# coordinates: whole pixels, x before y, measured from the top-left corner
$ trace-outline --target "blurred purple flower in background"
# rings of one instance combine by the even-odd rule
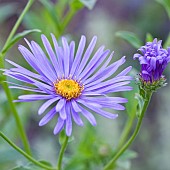
[[[170,48],[168,48],[168,50],[162,48],[162,44],[161,46],[162,41],[157,41],[156,37],[153,41],[154,42],[147,42],[146,45],[138,49],[141,53],[142,54],[134,54],[134,59],[138,58],[139,61],[141,65],[141,71],[140,75],[142,80],[148,83],[152,83],[155,81],[159,81],[163,76],[162,74],[167,65],[170,61]]]
[[[113,56],[112,52],[109,56],[110,50],[104,50],[104,46],[102,46],[92,55],[97,39],[97,37],[93,37],[93,38],[85,51],[86,39],[84,35],[81,38],[76,52],[74,40],[69,45],[65,37],[62,38],[62,46],[59,46],[54,35],[51,34],[54,48],[54,50],[46,37],[42,34],[42,39],[47,55],[43,51],[37,43],[33,41],[30,43],[26,40],[30,50],[19,44],[19,49],[25,59],[35,71],[35,73],[9,60],[6,60],[15,67],[9,70],[5,70],[4,74],[8,76],[28,84],[35,86],[36,87],[32,87],[11,83],[14,85],[9,87],[11,88],[20,89],[38,93],[40,94],[28,94],[19,96],[17,102],[26,102],[40,100],[46,100],[44,104],[39,108],[38,113],[40,115],[46,111],[46,115],[41,120],[39,123],[40,126],[47,124],[55,115],[58,120],[54,130],[54,134],[58,134],[65,127],[66,135],[70,136],[72,132],[72,118],[78,126],[83,126],[83,122],[79,114],[80,112],[94,127],[96,124],[96,120],[92,113],[93,112],[110,119],[116,118],[119,115],[108,112],[104,108],[119,110],[124,110],[124,106],[119,103],[126,103],[127,99],[120,97],[110,97],[105,95],[113,92],[128,91],[132,89],[130,86],[127,86],[132,78],[126,74],[131,70],[131,65],[114,77],[112,76],[125,61],[125,57],[123,57],[119,60],[109,65],[109,64]],[[48,107],[52,105],[52,109],[47,111]]]

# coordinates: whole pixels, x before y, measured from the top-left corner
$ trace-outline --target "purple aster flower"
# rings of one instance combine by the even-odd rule
[[[42,126],[46,124],[56,116],[58,120],[54,129],[54,134],[58,134],[65,127],[66,135],[70,136],[72,132],[72,119],[78,126],[84,126],[80,114],[83,115],[94,127],[96,124],[96,119],[92,113],[94,112],[99,115],[103,116],[110,119],[115,119],[118,115],[105,110],[107,109],[124,110],[124,106],[120,103],[126,103],[127,99],[120,97],[112,97],[106,96],[110,93],[124,91],[128,91],[132,89],[128,84],[130,83],[131,77],[126,74],[131,70],[131,66],[125,69],[117,75],[113,77],[113,75],[117,70],[125,61],[125,57],[123,57],[119,60],[113,63],[109,64],[113,56],[112,52],[109,56],[110,50],[104,50],[104,46],[102,46],[92,55],[93,50],[97,41],[97,37],[93,37],[93,38],[85,51],[86,40],[85,35],[81,37],[77,50],[76,50],[74,40],[69,44],[64,36],[62,39],[62,45],[59,46],[54,35],[51,34],[54,48],[54,50],[47,39],[43,34],[41,38],[46,51],[45,53],[36,42],[32,41],[30,43],[26,40],[30,50],[19,44],[19,50],[28,63],[35,71],[33,72],[9,60],[6,60],[15,67],[9,70],[5,70],[4,74],[27,84],[26,85],[20,85],[12,83],[13,84],[10,88],[20,89],[35,92],[35,94],[20,95],[16,101],[17,102],[25,102],[41,100],[45,100],[45,101],[38,110],[38,114],[40,115],[46,112],[45,116],[40,120],[39,125]],[[51,110],[47,109],[51,106]],[[32,85],[31,87],[27,85],[28,84]]]
[[[136,54],[134,55],[134,59],[138,58],[139,61],[141,65],[141,71],[140,75],[142,80],[147,83],[151,83],[158,81],[163,77],[162,74],[167,65],[170,61],[170,48],[168,48],[168,50],[162,48],[162,44],[161,46],[162,41],[157,41],[156,37],[153,41],[154,42],[147,42],[146,45],[138,49],[141,53],[142,54]]]

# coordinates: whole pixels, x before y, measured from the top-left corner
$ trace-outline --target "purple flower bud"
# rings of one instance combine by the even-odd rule
[[[167,65],[170,61],[170,46],[167,50],[161,47],[163,46],[161,45],[162,41],[157,41],[157,38],[156,38],[152,41],[154,42],[147,42],[146,45],[138,49],[140,52],[140,54],[134,54],[134,59],[138,58],[139,61],[141,65],[141,71],[140,75],[142,80],[143,81],[147,83],[151,83],[151,84],[156,81],[159,81],[163,76],[162,74]]]

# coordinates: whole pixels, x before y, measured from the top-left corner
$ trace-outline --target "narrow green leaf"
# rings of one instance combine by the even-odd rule
[[[50,167],[52,167],[52,164],[51,163],[44,160],[43,160],[39,161],[39,162]]]
[[[23,22],[24,26],[28,29],[34,29],[36,24],[36,28],[41,29],[41,31],[43,27],[42,22],[39,21],[41,20],[39,15],[38,17],[37,14],[35,12],[31,11],[30,10],[24,18]],[[41,13],[40,9],[39,12]],[[44,22],[43,23],[44,25]]]
[[[10,170],[44,170],[42,168],[35,166],[28,167],[26,166],[20,166],[16,167]]]
[[[131,161],[130,160],[126,160],[124,161],[118,160],[116,164],[118,168],[118,169],[125,170],[130,170],[131,166]]]
[[[148,34],[147,32],[145,41],[148,42],[152,42],[153,41],[153,37],[149,32]]]
[[[63,16],[69,2],[67,1],[69,0],[59,0],[61,1],[57,1],[57,5],[55,7],[56,10],[58,15],[58,18],[62,18],[62,16]]]
[[[53,21],[55,24],[57,29],[60,30],[59,19],[58,19],[55,7],[56,6],[52,4],[52,2],[45,0],[40,0],[40,1],[47,10],[48,11],[50,15],[53,20]]]
[[[127,150],[121,155],[120,160],[127,160],[136,158],[138,154],[136,154],[138,153],[132,150]]]
[[[30,163],[25,166],[19,166],[12,169],[10,170],[44,170],[44,168],[42,168],[33,164],[34,163]],[[45,165],[52,167],[51,163],[50,163],[46,161],[42,160],[43,161],[38,161]]]
[[[86,7],[90,10],[92,10],[94,7],[97,1],[98,0],[80,0],[80,3],[81,1],[84,5]]]
[[[5,142],[1,140],[1,137],[0,139],[1,150],[0,153],[0,165],[3,165],[8,164],[10,162],[16,162],[18,160],[22,161],[23,159],[22,155],[21,155],[12,148],[11,148],[7,145],[5,144],[7,143],[3,143]],[[14,133],[15,133],[16,136],[16,128]],[[1,170],[1,166],[0,167]],[[13,139],[14,141],[14,138]]]
[[[137,153],[136,152],[131,150],[128,150],[124,152],[120,157],[117,162],[117,166],[122,170],[124,169],[125,170],[130,170],[131,168],[131,159],[133,159],[137,157]]]
[[[155,0],[162,5],[163,5],[163,6],[165,9],[168,15],[168,16],[170,20],[170,0]]]
[[[16,167],[10,170],[32,170],[30,168],[22,166],[17,166],[19,167]]]
[[[125,31],[120,31],[116,32],[115,36],[116,34],[116,36],[121,38],[125,40],[131,44],[131,45],[137,49],[141,47],[142,46],[142,42],[140,40],[137,36],[137,35],[131,32]]]
[[[3,53],[10,49],[12,46],[14,44],[22,38],[31,33],[37,32],[41,32],[41,30],[37,29],[33,29],[31,30],[26,30],[22,32],[15,35],[11,41],[2,51],[2,53]]]

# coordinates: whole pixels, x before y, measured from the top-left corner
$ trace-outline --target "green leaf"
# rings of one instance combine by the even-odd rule
[[[163,47],[165,48],[170,47],[170,32],[165,42]]]
[[[97,164],[102,163],[101,158],[99,155],[99,147],[101,142],[99,138],[98,139],[96,131],[94,128],[93,129],[89,123],[85,126],[85,127],[83,132],[80,137],[79,141],[75,146],[75,143],[70,144],[71,147],[70,147],[73,152],[75,152],[75,154],[71,157],[72,158],[68,157],[68,161],[64,169],[67,170],[82,170],[91,169],[95,169],[95,168],[90,168],[90,164]],[[87,137],[88,135],[88,139],[87,141]],[[98,168],[96,167],[97,170]],[[97,144],[96,142],[97,140]],[[111,151],[110,149],[109,151]]]
[[[3,53],[10,49],[12,46],[14,44],[22,38],[31,33],[37,32],[41,32],[41,30],[37,29],[33,29],[31,30],[26,30],[20,33],[16,34],[10,42],[6,47],[6,48],[2,50],[2,54]]]
[[[152,42],[153,41],[153,37],[149,32],[148,34],[147,32],[145,41],[148,42]]]
[[[0,23],[4,22],[4,21],[12,15],[16,13],[17,9],[17,7],[16,3],[7,3],[9,4],[5,3],[7,4],[1,4],[0,7]]]
[[[44,160],[43,160],[39,161],[39,162],[50,167],[52,167],[52,164],[51,163]]]
[[[10,170],[44,170],[44,168],[42,168],[32,163],[27,164],[29,165],[23,166],[19,166],[12,169]],[[52,167],[51,163],[50,163],[46,161],[42,160],[43,161],[38,161],[45,165]]]
[[[84,7],[85,6],[90,10],[92,10],[94,7],[97,1],[98,0],[80,0],[80,3],[81,1],[83,5],[84,3]]]
[[[162,5],[163,5],[163,6],[165,9],[167,13],[169,18],[170,18],[170,0],[155,0]]]
[[[46,24],[45,20],[44,19],[42,23],[42,19],[41,15],[38,15],[36,12],[32,11],[31,11],[29,12],[28,12],[26,16],[24,18],[23,22],[25,26],[29,29],[35,29],[35,24],[37,29],[43,30],[44,27],[45,29],[44,24]],[[39,9],[40,14],[41,14],[42,12],[44,16],[44,11],[41,9]]]
[[[73,0],[72,2],[71,0],[70,7],[73,11],[77,11],[83,8],[84,6],[84,4],[78,0]]]
[[[140,40],[137,36],[137,35],[131,32],[125,31],[120,31],[116,32],[115,36],[116,34],[116,36],[121,38],[125,40],[131,44],[131,45],[137,49],[141,47],[142,46],[142,42]]]
[[[130,159],[133,159],[137,157],[137,153],[136,152],[131,150],[128,150],[124,152],[118,160],[116,164],[117,164],[118,167],[122,170],[130,170],[131,166],[131,162]]]
[[[10,170],[44,170],[44,168],[41,168],[37,166],[33,165],[29,167],[27,166],[19,166],[12,169]]]
[[[135,100],[136,98],[138,102],[138,106],[136,114],[137,114],[137,117],[140,117],[141,112],[144,104],[144,100],[142,96],[138,93],[135,94]]]
[[[23,156],[18,153],[17,151],[12,148],[9,147],[5,142],[5,141],[0,138],[0,144],[1,148],[0,155],[0,168],[1,170],[1,165],[9,164],[17,161],[18,160],[23,161]]]
[[[57,29],[60,30],[59,20],[56,13],[55,5],[53,5],[50,1],[44,0],[40,0],[40,1],[47,10],[48,11],[50,15],[53,20],[53,21],[55,24]]]
[[[63,15],[64,17],[64,13],[66,9],[69,2],[67,1],[69,0],[59,0],[61,1],[57,1],[57,5],[55,6],[58,16],[58,18],[62,18]]]
[[[123,161],[119,160],[118,160],[116,164],[118,167],[119,168],[121,168],[117,170],[130,170],[131,166],[131,162],[128,160]]]
[[[17,166],[19,167],[16,167],[10,170],[32,170],[30,168],[22,166]]]
[[[132,159],[136,158],[138,154],[136,154],[138,153],[132,150],[127,150],[121,155],[120,160],[125,160]]]

